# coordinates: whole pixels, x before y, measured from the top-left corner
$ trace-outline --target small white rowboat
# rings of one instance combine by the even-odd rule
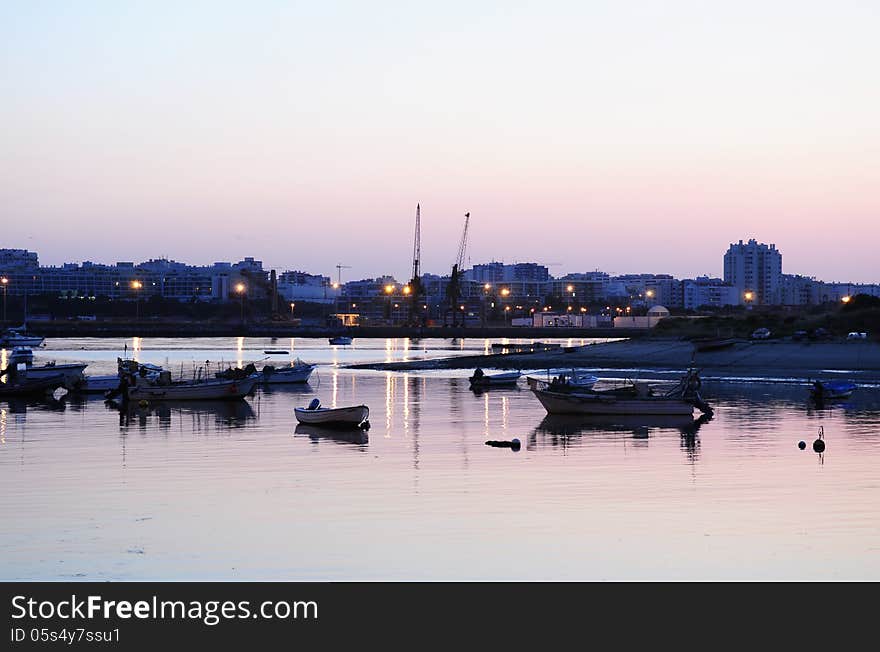
[[[314,399],[308,408],[296,407],[294,412],[298,422],[304,424],[337,427],[355,427],[368,428],[369,408],[365,405],[336,408],[321,408],[318,399]]]

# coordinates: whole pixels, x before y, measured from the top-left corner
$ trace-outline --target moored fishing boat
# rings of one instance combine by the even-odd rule
[[[120,382],[118,390],[124,400],[236,400],[241,399],[252,391],[261,378],[258,374],[251,374],[242,378],[212,378],[201,374],[190,380],[172,381],[170,371],[161,371],[157,376],[153,376],[141,365],[135,361],[118,359]]]
[[[604,390],[589,390],[557,391],[550,388],[550,384],[530,379],[530,388],[549,414],[622,415],[692,415],[695,407],[709,414],[712,408],[701,398],[699,391],[700,382],[697,370],[690,370],[673,389],[661,394],[645,383],[638,382],[623,387]]]
[[[298,423],[329,427],[342,427],[349,428],[353,427],[369,429],[369,408],[365,405],[361,405],[336,408],[321,408],[319,399],[314,398],[308,407],[298,407],[293,410]]]
[[[345,336],[336,336],[338,337],[329,338],[329,343],[332,345],[352,345],[352,338]]]

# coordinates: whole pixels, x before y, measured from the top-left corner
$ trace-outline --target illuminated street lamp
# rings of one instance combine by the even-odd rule
[[[0,280],[0,284],[2,284],[3,292],[3,323],[5,324],[7,320],[7,287],[10,280],[6,277],[2,277]]]
[[[244,283],[239,282],[235,286],[235,291],[239,294],[240,300],[240,320],[243,324],[244,321],[243,308],[243,301],[246,288]]]
[[[139,290],[143,288],[143,283],[138,280],[132,280],[131,283],[131,288],[135,291],[136,303],[136,321],[139,320]]]
[[[849,303],[851,301],[851,297],[848,295],[843,297],[842,297],[841,301],[845,304]],[[4,321],[5,319],[5,312],[4,314]]]
[[[751,305],[754,298],[754,292],[750,291],[745,291],[743,296],[745,301],[747,305],[747,309],[751,310]]]
[[[500,292],[503,297],[505,297],[509,296],[510,292],[511,291],[507,288],[502,288]]]
[[[402,290],[402,291],[404,295],[408,295],[410,294],[412,290],[411,290],[410,286],[404,286]]]
[[[650,289],[648,289],[645,294],[646,294],[646,297],[650,299],[651,298],[654,296],[654,290]]]

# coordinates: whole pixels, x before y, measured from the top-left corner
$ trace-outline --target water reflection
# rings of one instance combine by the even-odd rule
[[[653,430],[677,430],[682,438],[682,447],[695,460],[699,443],[697,434],[702,426],[712,419],[712,415],[704,414],[696,418],[684,415],[547,415],[535,428],[527,448],[536,448],[539,441],[553,447],[567,447],[575,440],[587,435],[612,435],[623,432],[630,433],[635,445],[646,444]]]
[[[341,429],[327,428],[309,424],[304,424],[300,423],[296,427],[294,431],[296,435],[303,435],[307,436],[316,444],[321,440],[325,440],[344,445],[349,444],[359,445],[363,451],[365,445],[369,443],[368,431],[355,428],[349,429]]]
[[[156,425],[163,430],[169,430],[174,422],[181,429],[185,423],[190,423],[192,433],[204,432],[218,429],[242,428],[257,417],[251,405],[246,401],[233,401],[190,400],[186,401],[159,401],[142,406],[135,403],[123,405],[115,401],[104,401],[108,410],[119,411],[119,427],[123,432],[133,427],[145,430],[152,425]]]

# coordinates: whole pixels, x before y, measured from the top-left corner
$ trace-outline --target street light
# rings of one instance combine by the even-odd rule
[[[744,299],[747,305],[747,309],[751,309],[751,304],[754,298],[754,293],[751,291],[745,291],[744,295]]]
[[[136,321],[140,320],[139,319],[139,290],[143,287],[143,283],[138,280],[132,280],[131,283],[131,288],[135,291],[136,303]]]
[[[645,292],[647,298],[652,298],[654,295],[654,290],[653,290],[650,289]]]
[[[243,324],[244,321],[243,312],[243,301],[244,295],[246,288],[245,284],[240,282],[235,285],[235,291],[239,294],[240,300],[240,320]]]
[[[849,303],[851,299],[852,298],[848,295],[843,297],[842,297],[841,301],[845,304]],[[5,320],[5,312],[4,314],[4,322]],[[5,278],[4,281],[5,283]]]
[[[7,320],[7,287],[10,280],[6,277],[2,277],[0,280],[0,284],[2,284],[3,290],[3,323],[5,324]]]

